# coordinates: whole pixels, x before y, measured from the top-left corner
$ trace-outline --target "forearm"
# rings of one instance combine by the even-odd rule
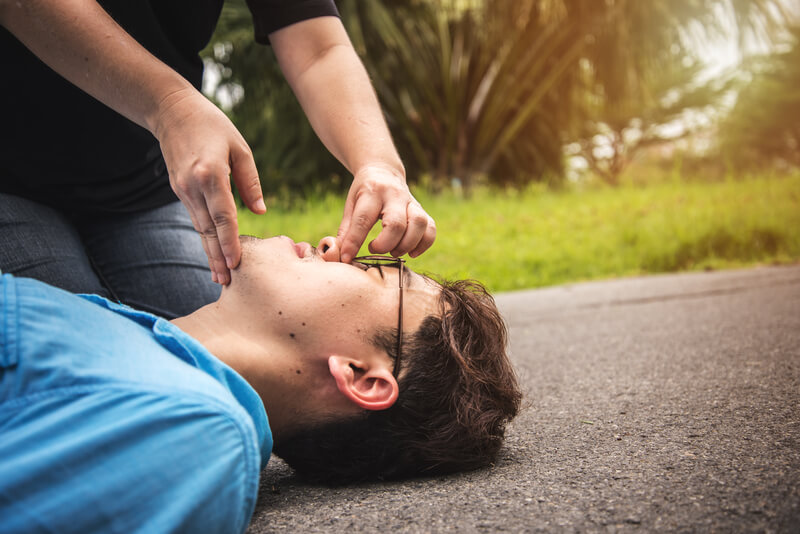
[[[0,23],[46,64],[76,86],[124,116],[156,134],[158,112],[184,93],[196,91],[189,83],[172,69],[158,60],[129,35],[93,0],[35,0],[15,1],[0,1]]]
[[[312,34],[310,41],[318,40],[316,52],[306,57],[292,56],[292,52],[286,53],[285,48],[296,47],[299,40],[286,44],[282,40],[273,38],[273,44],[284,72],[315,131],[330,152],[354,174],[367,167],[376,166],[384,167],[404,179],[405,175],[402,163],[393,143],[381,109],[367,73],[337,19],[315,19],[307,22],[321,22],[329,27],[324,37]]]

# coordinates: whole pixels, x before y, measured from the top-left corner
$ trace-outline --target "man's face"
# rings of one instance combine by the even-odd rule
[[[247,300],[252,313],[267,314],[266,318],[280,328],[280,334],[298,343],[307,343],[334,352],[345,349],[355,338],[367,342],[379,329],[396,329],[399,309],[399,269],[389,267],[365,269],[361,266],[325,260],[326,255],[306,243],[296,243],[284,236],[268,239],[242,238],[242,262],[232,274],[232,281],[226,291],[237,292],[239,297]],[[417,330],[425,317],[438,312],[437,304],[440,291],[438,284],[405,268],[403,321],[405,334],[409,334]]]

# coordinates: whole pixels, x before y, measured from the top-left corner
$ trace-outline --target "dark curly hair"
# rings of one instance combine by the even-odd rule
[[[440,282],[439,315],[426,316],[419,329],[404,342],[398,399],[388,410],[366,411],[357,417],[321,423],[302,429],[275,443],[274,453],[282,458],[300,475],[309,480],[333,485],[368,480],[442,474],[485,466],[494,460],[503,442],[506,424],[518,413],[522,396],[515,373],[506,354],[507,330],[493,299],[479,282],[468,280]],[[373,343],[395,357],[396,329],[375,333]]]

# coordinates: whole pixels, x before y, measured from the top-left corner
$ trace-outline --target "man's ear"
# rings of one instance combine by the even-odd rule
[[[336,382],[339,391],[355,404],[367,410],[385,410],[393,405],[399,395],[399,387],[391,371],[381,366],[371,365],[363,361],[344,356],[330,356],[328,360],[329,369]]]

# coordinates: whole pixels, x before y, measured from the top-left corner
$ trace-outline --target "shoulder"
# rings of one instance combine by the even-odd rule
[[[16,443],[27,457],[21,478],[0,482],[6,491],[17,495],[18,504],[29,512],[37,511],[46,530],[57,532],[83,532],[107,529],[106,518],[113,517],[113,532],[244,532],[254,509],[258,488],[260,466],[255,434],[250,425],[226,405],[200,395],[188,395],[180,391],[167,391],[115,385],[108,388],[97,387],[63,388],[22,399],[13,408],[14,418],[5,424],[24,429]],[[65,494],[75,495],[80,506],[51,506]],[[0,459],[0,472],[5,461],[18,466],[13,448],[4,459]],[[30,514],[14,518],[23,523]]]

